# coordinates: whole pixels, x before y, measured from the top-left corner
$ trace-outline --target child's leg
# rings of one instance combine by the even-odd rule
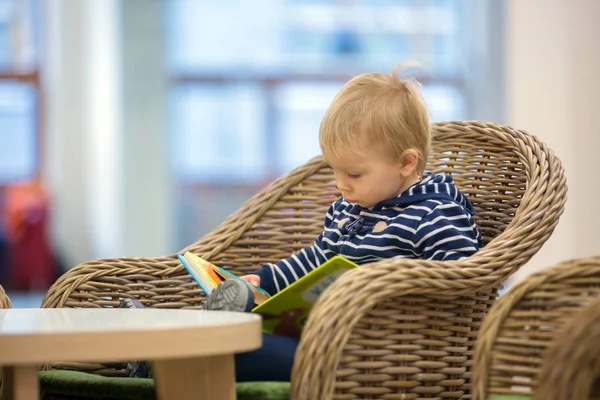
[[[300,339],[268,334],[263,334],[263,343],[262,347],[256,350],[245,353],[235,355],[236,382],[278,381],[283,382],[290,381],[294,358],[294,356]]]
[[[298,339],[291,338],[277,335],[263,334],[263,346],[256,350],[235,355],[236,382],[273,381],[290,381],[291,372],[295,353],[298,343]],[[206,305],[207,310],[245,311],[250,312],[254,306],[254,297],[250,289],[242,282],[235,280],[228,280],[217,286],[208,299]]]
[[[235,355],[236,382],[269,381],[290,381],[291,372],[295,354],[299,339],[286,337],[277,335],[263,334],[263,343],[261,348],[248,352]],[[144,378],[151,377],[151,369],[149,363],[142,361],[135,361],[127,364],[127,371],[130,376]],[[145,308],[139,301],[130,299],[123,299],[118,307],[123,308]]]

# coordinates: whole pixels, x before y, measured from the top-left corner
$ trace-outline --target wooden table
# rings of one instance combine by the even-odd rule
[[[260,317],[254,314],[225,312],[157,309],[64,309],[0,309],[0,364],[5,370],[5,393],[8,399],[19,400],[38,400],[39,393],[37,372],[41,364],[62,361],[109,361],[152,360],[157,396],[160,400],[215,399],[236,399],[234,361],[234,354],[259,348],[262,342]]]

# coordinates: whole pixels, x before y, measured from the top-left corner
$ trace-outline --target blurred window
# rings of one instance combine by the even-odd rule
[[[468,12],[462,0],[204,0],[170,0],[165,2],[167,42],[166,62],[170,81],[169,112],[169,140],[171,151],[171,164],[178,190],[176,195],[177,231],[186,233],[179,240],[181,245],[189,244],[234,210],[261,186],[319,154],[318,131],[323,113],[339,88],[354,75],[370,71],[388,72],[399,62],[415,60],[424,64],[423,92],[435,120],[469,119],[469,92],[464,84],[469,56],[465,36],[471,35]]]
[[[0,127],[0,186],[29,179],[37,174],[39,162],[38,154],[40,110],[40,89],[38,68],[39,40],[39,0],[0,0]]]
[[[258,183],[282,174],[320,153],[317,137],[321,116],[338,89],[353,75],[367,71],[387,72],[400,61],[420,60],[426,68],[423,93],[436,120],[461,119],[468,117],[463,79],[464,75],[460,32],[462,2],[454,0],[438,1],[409,0],[391,1],[230,0],[216,1],[172,0],[167,2],[167,64],[172,83],[170,101],[170,141],[173,149],[172,160],[176,178],[186,183],[226,185]]]

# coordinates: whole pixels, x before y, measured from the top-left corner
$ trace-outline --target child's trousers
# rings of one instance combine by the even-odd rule
[[[280,381],[287,382],[291,380],[291,373],[295,354],[299,339],[269,334],[263,334],[263,342],[262,347],[256,350],[235,355],[235,360],[236,382]]]

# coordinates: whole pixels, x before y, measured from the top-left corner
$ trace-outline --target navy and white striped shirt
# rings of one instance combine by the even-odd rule
[[[363,264],[391,258],[404,258],[442,260],[457,260],[474,254],[482,245],[482,238],[472,218],[474,211],[470,202],[455,186],[451,176],[427,174],[425,178],[393,199],[385,200],[370,208],[364,208],[339,199],[331,205],[325,217],[324,230],[316,239],[314,244],[274,264],[266,264],[259,270],[254,273],[261,278],[261,287],[271,294],[275,294],[335,255],[340,255],[358,264]]]

